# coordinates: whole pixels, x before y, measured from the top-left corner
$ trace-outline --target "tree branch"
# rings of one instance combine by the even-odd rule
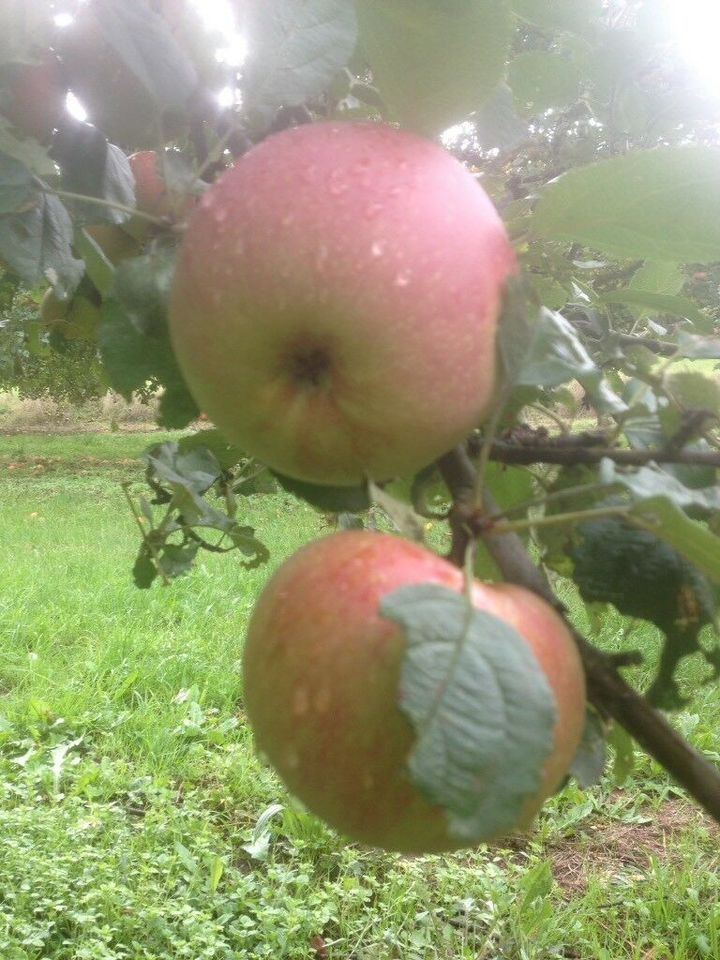
[[[720,770],[708,761],[677,732],[660,712],[656,710],[621,677],[612,658],[593,646],[571,626],[586,672],[589,699],[602,714],[614,718],[716,821],[720,822]],[[469,544],[479,534],[507,580],[525,587],[542,597],[564,616],[565,608],[555,595],[546,576],[532,561],[521,539],[515,534],[492,535],[492,528],[485,523],[474,499],[476,471],[464,448],[458,448],[437,461],[440,471],[453,497],[454,505],[450,517],[452,544],[449,558],[461,567]],[[499,510],[490,494],[485,491],[485,508],[493,514]]]
[[[693,450],[668,448],[642,449],[624,449],[595,445],[597,441],[604,442],[606,438],[592,434],[558,437],[554,441],[538,442],[533,438],[529,439],[497,440],[493,442],[490,454],[490,460],[510,465],[530,465],[538,463],[561,465],[596,464],[605,458],[623,466],[642,466],[652,462],[716,467],[720,468],[720,452],[709,450]],[[472,447],[473,456],[480,452],[484,444],[474,441]]]

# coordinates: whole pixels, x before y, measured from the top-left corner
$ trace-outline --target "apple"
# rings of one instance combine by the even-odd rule
[[[260,596],[251,619],[243,659],[245,708],[260,751],[266,755],[289,789],[314,813],[352,840],[390,850],[410,853],[437,852],[467,845],[449,832],[445,810],[427,801],[408,776],[407,761],[415,740],[415,729],[398,706],[398,682],[406,645],[402,628],[379,613],[379,603],[387,595],[406,585],[432,583],[462,592],[463,573],[425,548],[391,535],[365,531],[351,531],[332,534],[301,549],[275,573]],[[554,747],[544,766],[539,792],[527,798],[516,828],[526,829],[546,799],[565,778],[580,741],[585,724],[585,686],[583,669],[573,638],[559,615],[543,600],[519,586],[474,584],[473,605],[498,617],[519,631],[546,676],[556,701]],[[477,842],[500,839],[491,835],[476,838]]]
[[[48,143],[64,111],[67,92],[61,65],[55,54],[47,51],[42,53],[36,63],[21,63],[5,65],[0,73],[0,84],[2,91],[0,98],[0,113],[23,135],[32,137],[42,143]]]
[[[159,217],[167,217],[173,213],[173,199],[167,188],[159,160],[158,152],[152,150],[135,152],[128,159],[135,181],[135,196],[137,209],[145,213]]]
[[[178,221],[186,216],[196,201],[196,196],[189,192],[169,188],[166,182],[159,153],[152,150],[135,152],[128,159],[135,181],[135,197],[137,209],[143,213],[170,221]],[[154,230],[152,224],[143,218],[133,217],[123,228],[136,238],[144,238]]]
[[[351,485],[368,476],[380,480],[417,471],[460,441],[489,414],[496,383],[495,332],[506,280],[517,264],[506,231],[488,196],[465,168],[438,145],[383,123],[313,123],[280,132],[250,150],[206,192],[190,219],[179,257],[170,306],[170,332],[178,361],[195,399],[229,440],[282,474],[318,484]]]

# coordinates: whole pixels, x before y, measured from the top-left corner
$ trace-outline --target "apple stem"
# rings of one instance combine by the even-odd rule
[[[623,679],[613,658],[594,647],[568,623],[578,646],[586,674],[589,700],[603,716],[609,716],[623,727],[649,755],[654,759],[720,824],[720,771],[675,730],[663,715],[653,707]],[[529,589],[550,603],[565,618],[567,609],[553,592],[546,574],[532,560],[523,542],[515,532],[500,532],[486,523],[484,529],[475,498],[477,471],[465,449],[459,447],[439,459],[438,466],[454,500],[450,518],[452,542],[449,559],[459,567],[463,566],[470,541],[480,536],[506,580]],[[484,509],[491,515],[500,511],[489,491],[485,490],[483,496]]]

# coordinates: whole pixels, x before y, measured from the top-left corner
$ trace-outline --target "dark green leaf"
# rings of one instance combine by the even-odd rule
[[[70,293],[77,287],[84,272],[84,264],[73,256],[71,246],[73,235],[72,223],[66,209],[55,196],[37,191],[33,207],[23,212],[0,216],[0,258],[28,284],[34,287],[49,279],[60,296]]]
[[[99,343],[104,364],[114,389],[129,400],[134,391],[144,388],[149,380],[165,387],[160,409],[161,424],[169,428],[182,428],[198,416],[199,410],[184,382],[171,347],[167,326],[167,305],[174,268],[173,252],[159,251],[123,262],[115,272],[115,281],[111,294],[103,304],[103,320],[99,335]]]
[[[199,546],[196,542],[183,545],[166,544],[160,554],[159,565],[162,572],[169,580],[185,575],[191,571]]]
[[[442,587],[430,584],[401,588],[382,601],[381,613],[401,625],[408,640],[400,687],[400,705],[413,724],[418,736],[408,761],[411,778],[432,802],[446,808],[451,834],[469,842],[505,833],[516,824],[525,801],[538,792],[544,764],[552,748],[556,712],[553,692],[532,653],[518,633],[496,617],[468,606],[464,597]]]
[[[587,789],[601,781],[607,762],[606,737],[606,728],[597,713],[593,710],[587,709],[586,722],[581,742],[569,772],[574,776],[581,788]]]
[[[157,568],[150,555],[144,542],[133,567],[133,577],[135,586],[141,589],[147,589],[151,586],[158,574]]]
[[[228,470],[236,465],[245,458],[244,452],[228,442],[218,429],[203,429],[189,437],[185,437],[178,441],[178,449],[181,453],[185,454],[197,449],[205,448],[212,453],[220,467],[224,470]]]
[[[127,156],[119,147],[108,143],[98,128],[71,120],[62,124],[57,134],[53,147],[53,156],[61,167],[63,189],[75,193],[130,207],[135,205],[134,180]],[[114,207],[74,201],[74,213],[85,221],[92,223],[100,222],[121,223],[128,219],[129,214]]]
[[[273,471],[281,486],[287,491],[305,501],[314,507],[323,511],[336,513],[343,512],[358,513],[367,510],[371,504],[370,496],[365,485],[356,487],[336,487],[316,485],[294,479]]]
[[[450,0],[440,5],[434,0],[396,0],[392,4],[381,0],[356,0],[361,45],[368,59],[381,94],[393,116],[404,125],[426,133],[435,134],[466,117],[488,97],[501,79],[512,35],[512,20],[504,0],[487,0],[481,4],[473,0]]]
[[[204,447],[194,447],[187,451],[181,451],[177,443],[167,442],[152,448],[146,455],[146,460],[152,467],[159,480],[174,487],[182,486],[197,494],[203,494],[214,484],[221,474],[221,467],[213,453]]]

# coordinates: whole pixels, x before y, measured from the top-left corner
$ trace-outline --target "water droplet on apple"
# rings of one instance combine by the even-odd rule
[[[286,751],[285,758],[285,763],[288,769],[295,770],[300,766],[300,758],[298,753],[295,749],[291,748]]]
[[[289,226],[293,223],[295,218],[293,214],[289,213],[284,215],[281,222],[283,226]]]
[[[226,207],[221,206],[216,210],[214,214],[214,218],[217,223],[222,223],[226,220],[228,215],[228,211]]]
[[[399,272],[394,279],[394,286],[403,288],[406,287],[410,284],[411,280],[411,272],[408,270]]]
[[[373,242],[371,249],[371,253],[373,257],[381,257],[384,253],[387,246],[387,242],[383,240]]]

